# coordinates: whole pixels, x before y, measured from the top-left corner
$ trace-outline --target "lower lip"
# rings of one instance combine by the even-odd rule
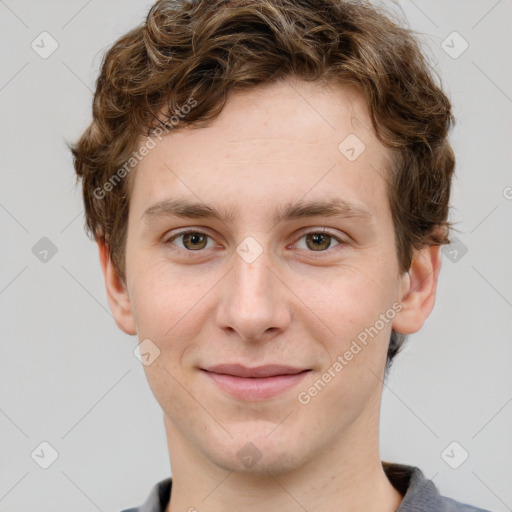
[[[229,375],[210,372],[202,370],[220,389],[237,398],[247,400],[260,400],[270,398],[288,390],[300,382],[308,372],[308,370],[292,375],[281,375],[269,377],[253,378],[240,377]]]

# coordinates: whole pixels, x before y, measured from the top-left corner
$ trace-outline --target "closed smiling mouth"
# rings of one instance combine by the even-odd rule
[[[263,400],[283,393],[299,383],[311,369],[274,364],[253,367],[249,367],[239,364],[222,364],[200,369],[219,389],[235,398],[243,400]]]

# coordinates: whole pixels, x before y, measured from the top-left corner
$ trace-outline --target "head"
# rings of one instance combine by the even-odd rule
[[[93,121],[72,149],[77,176],[81,177],[88,230],[98,243],[109,302],[119,328],[157,347],[160,355],[145,368],[150,385],[165,414],[168,427],[180,433],[221,466],[232,468],[233,455],[249,440],[287,468],[300,463],[362,419],[375,413],[385,372],[409,334],[418,331],[432,310],[440,264],[440,246],[448,241],[448,211],[454,156],[447,138],[453,119],[449,103],[411,32],[393,22],[389,14],[365,2],[293,0],[180,2],[166,0],[155,3],[144,23],[119,39],[104,57],[94,96]],[[278,362],[306,370],[301,382],[290,391],[262,401],[241,402],[224,394],[204,373],[206,366],[236,362],[251,366]],[[270,437],[268,425],[282,421],[283,406],[294,405],[298,412]],[[206,415],[190,395],[212,405],[215,420]]]

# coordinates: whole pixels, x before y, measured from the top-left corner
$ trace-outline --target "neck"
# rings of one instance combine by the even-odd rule
[[[373,421],[354,424],[351,432],[345,432],[344,441],[312,458],[305,464],[290,472],[275,474],[269,472],[262,474],[242,473],[226,470],[214,464],[195,449],[166,418],[166,429],[170,451],[173,483],[170,502],[165,512],[175,512],[184,510],[218,512],[229,510],[260,511],[264,508],[266,512],[295,512],[301,509],[311,512],[332,512],[336,511],[351,512],[393,512],[397,510],[403,497],[390,483],[383,469],[378,447],[378,422]]]

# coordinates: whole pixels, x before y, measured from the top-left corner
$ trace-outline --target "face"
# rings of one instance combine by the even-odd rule
[[[163,410],[170,441],[195,447],[196,453],[225,470],[283,472],[298,467],[322,453],[352,442],[377,424],[386,353],[392,326],[403,332],[416,331],[430,310],[432,289],[421,298],[416,297],[426,284],[420,272],[400,275],[385,177],[387,151],[374,136],[364,99],[356,89],[328,88],[304,82],[283,82],[232,95],[220,115],[208,128],[182,128],[163,138],[142,161],[133,177],[126,249],[126,283],[113,285],[114,279],[103,260],[109,298],[118,326],[149,346],[151,363],[144,366],[150,387]]]

